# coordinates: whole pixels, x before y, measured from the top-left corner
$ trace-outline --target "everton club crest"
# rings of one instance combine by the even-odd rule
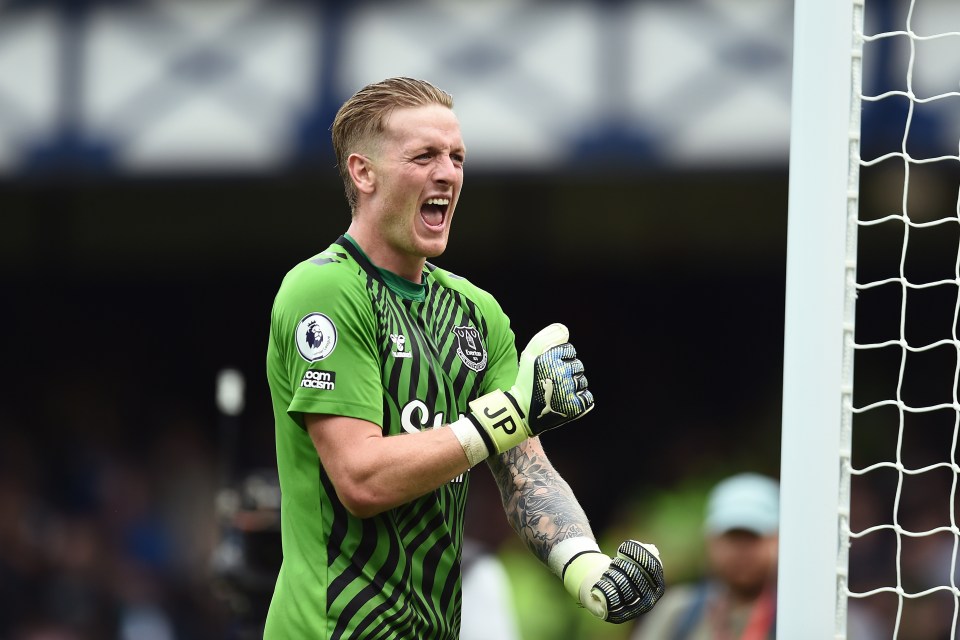
[[[456,337],[457,341],[457,354],[466,367],[476,372],[480,372],[485,368],[487,361],[487,353],[481,341],[480,333],[476,328],[469,326],[456,326],[452,330]]]

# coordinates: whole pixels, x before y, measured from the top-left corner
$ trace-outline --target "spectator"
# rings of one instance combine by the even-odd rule
[[[477,540],[466,538],[463,544],[461,565],[463,602],[460,640],[485,640],[491,638],[502,640],[516,640],[520,638],[515,617],[511,583],[503,563],[495,551]]]
[[[779,485],[774,479],[755,473],[742,473],[720,481],[709,494],[705,516],[706,576],[696,584],[674,586],[668,589],[658,606],[640,618],[631,640],[711,640],[723,638],[739,638],[743,640],[764,640],[775,636],[775,592],[778,543]]]

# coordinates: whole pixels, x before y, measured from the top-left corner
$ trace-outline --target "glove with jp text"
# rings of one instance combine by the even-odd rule
[[[594,405],[593,395],[588,388],[583,365],[569,341],[569,331],[563,324],[554,323],[537,333],[520,354],[518,376],[513,386],[507,391],[496,390],[469,402],[470,413],[452,425],[472,465],[494,453],[503,453],[525,440],[578,418],[592,409]],[[483,451],[475,436],[468,431],[471,424],[483,443]]]

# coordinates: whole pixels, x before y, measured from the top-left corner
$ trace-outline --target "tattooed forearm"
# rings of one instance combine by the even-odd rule
[[[511,525],[537,557],[545,562],[555,544],[570,537],[583,536],[593,537],[587,518],[569,486],[559,475],[545,456],[541,448],[532,441],[527,441],[498,457],[490,459],[489,463],[499,489],[507,517]]]

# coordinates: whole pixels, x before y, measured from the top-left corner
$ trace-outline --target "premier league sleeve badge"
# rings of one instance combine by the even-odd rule
[[[329,317],[319,312],[314,312],[303,317],[297,325],[295,339],[298,350],[302,358],[308,362],[315,362],[330,356],[337,344],[337,331],[335,325]]]

